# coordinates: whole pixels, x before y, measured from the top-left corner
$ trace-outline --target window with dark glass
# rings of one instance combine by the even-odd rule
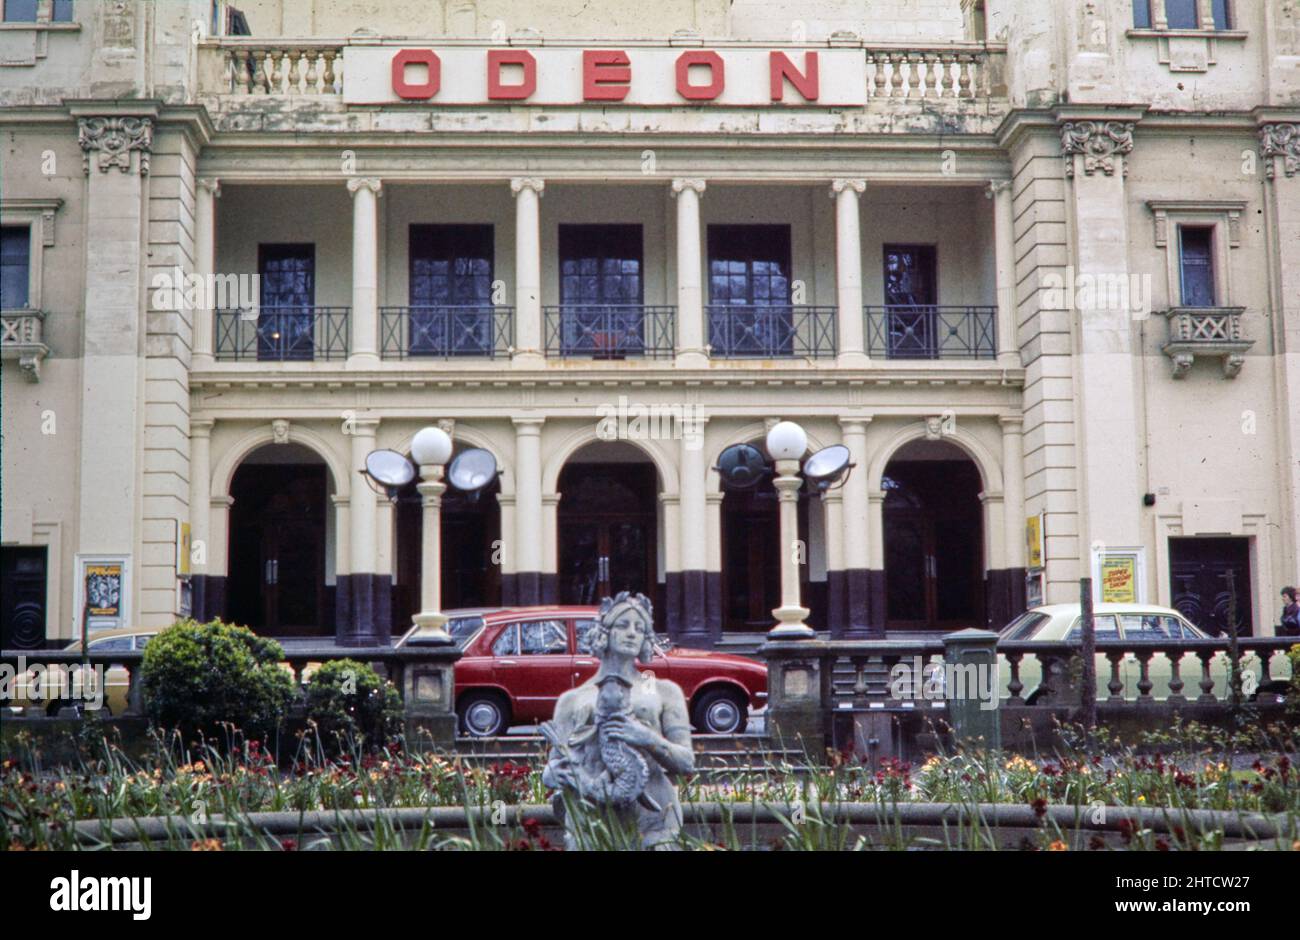
[[[561,307],[559,327],[561,346],[565,352],[597,355],[637,353],[644,349],[643,268],[642,226],[637,224],[568,224],[559,226],[560,297]]]
[[[1151,9],[1151,0],[1132,0],[1133,12],[1133,24],[1135,28],[1142,29],[1150,29],[1153,25],[1153,21]]]
[[[258,359],[311,360],[314,353],[314,263],[315,253],[313,244],[263,244],[259,246],[260,306],[258,321]]]
[[[1167,24],[1170,29],[1200,29],[1199,5],[1201,0],[1165,0],[1165,7]]]
[[[35,22],[37,18],[37,0],[3,0],[4,20],[8,22]]]
[[[29,303],[30,273],[30,228],[26,226],[2,226],[0,230],[0,307],[7,309],[26,308]]]
[[[53,22],[71,22],[72,18],[72,8],[73,4],[72,0],[54,0],[52,15]]]
[[[494,260],[494,228],[486,224],[420,224],[409,227],[410,278],[409,351],[411,355],[490,355],[494,348],[494,310],[491,300]]]
[[[1232,5],[1230,0],[1212,0],[1212,10],[1214,25],[1214,29],[1227,30],[1233,29]]]
[[[1189,307],[1209,307],[1216,306],[1215,276],[1213,260],[1213,229],[1208,227],[1180,226],[1180,261],[1182,305]]]
[[[725,356],[790,356],[793,346],[793,320],[791,306],[791,238],[789,225],[756,224],[748,225],[721,224],[708,226],[710,314],[710,345]]]
[[[887,351],[890,358],[933,358],[938,355],[937,304],[937,266],[935,245],[886,245],[883,249],[883,276],[886,311]]]

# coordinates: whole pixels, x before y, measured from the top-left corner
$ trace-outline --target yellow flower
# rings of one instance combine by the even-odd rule
[[[1051,843],[1048,850],[1054,852],[1061,852],[1068,851],[1068,847],[1066,843],[1060,840],[1056,840]]]
[[[1146,801],[1145,795],[1139,795],[1137,799],[1137,802],[1141,803],[1145,803]]]

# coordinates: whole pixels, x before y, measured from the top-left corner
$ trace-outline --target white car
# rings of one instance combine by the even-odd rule
[[[1096,640],[1155,641],[1169,646],[1187,641],[1213,639],[1186,620],[1174,609],[1149,605],[1119,604],[1098,604],[1093,608]],[[1078,603],[1040,606],[1030,609],[1001,630],[998,643],[1041,641],[1079,641],[1081,634],[1081,609]],[[1270,655],[1270,683],[1265,686],[1260,655],[1250,650],[1242,654],[1243,690],[1248,697],[1255,692],[1281,692],[1291,674],[1290,661],[1282,650]],[[1196,653],[1189,652],[1178,658],[1183,697],[1192,702],[1201,696],[1202,661]],[[1152,656],[1148,669],[1152,698],[1163,701],[1170,696],[1171,659],[1162,652]],[[1126,652],[1119,663],[1123,699],[1138,700],[1141,665],[1135,653]],[[1036,657],[1027,653],[1020,662],[1021,697],[1032,705],[1041,680],[1041,666]],[[1229,659],[1225,653],[1219,651],[1209,663],[1215,698],[1228,698]],[[1104,702],[1110,698],[1111,660],[1101,652],[1096,654],[1097,702]],[[998,654],[1003,698],[1009,697],[1010,665],[1004,654]]]

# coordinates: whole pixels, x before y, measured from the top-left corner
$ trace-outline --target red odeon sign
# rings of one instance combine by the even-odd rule
[[[865,103],[865,66],[862,54],[850,49],[784,49],[729,48],[720,50],[653,47],[584,49],[571,47],[517,48],[480,48],[457,46],[442,49],[381,46],[349,46],[344,51],[345,99],[350,103],[419,102],[451,106],[481,103],[675,105],[683,104],[845,106]]]

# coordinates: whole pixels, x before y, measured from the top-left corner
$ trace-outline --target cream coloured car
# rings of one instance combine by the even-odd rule
[[[1148,605],[1120,604],[1096,604],[1094,611],[1096,641],[1158,642],[1166,647],[1191,641],[1212,639],[1171,608]],[[1079,603],[1040,606],[1030,609],[1000,631],[999,644],[1040,641],[1079,641],[1081,634],[1081,611]],[[1261,655],[1249,650],[1242,655],[1244,693],[1279,691],[1291,675],[1290,662],[1283,650],[1270,654],[1270,684],[1264,684]],[[1190,701],[1201,695],[1202,664],[1196,653],[1190,651],[1179,657],[1179,674],[1183,682],[1182,695]],[[1172,672],[1170,656],[1158,652],[1151,658],[1147,674],[1152,683],[1151,698],[1167,700]],[[1127,700],[1139,699],[1140,663],[1134,652],[1125,652],[1120,662],[1121,695]],[[1020,664],[1021,697],[1033,705],[1041,680],[1041,666],[1036,657],[1025,654]],[[1219,651],[1209,663],[1215,698],[1228,698],[1229,659],[1225,653]],[[1110,698],[1111,660],[1100,652],[1096,654],[1097,701],[1103,702]],[[1002,652],[999,658],[1003,699],[1009,697],[1010,664]]]

